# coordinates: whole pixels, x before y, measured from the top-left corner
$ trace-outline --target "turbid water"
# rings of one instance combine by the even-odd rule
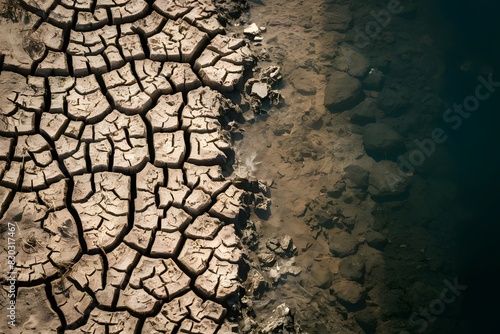
[[[253,42],[253,50],[264,55],[259,65],[277,64],[282,67],[284,79],[279,88],[284,100],[284,104],[269,109],[268,114],[244,125],[245,135],[237,152],[243,162],[250,154],[254,176],[271,184],[271,216],[264,220],[254,217],[263,241],[284,234],[291,236],[298,249],[296,264],[304,270],[298,276],[288,275],[253,305],[258,317],[263,317],[278,304],[285,302],[292,307],[303,330],[312,333],[493,333],[492,320],[498,309],[498,292],[493,283],[498,280],[499,252],[495,241],[499,233],[495,211],[499,161],[496,154],[499,95],[495,95],[498,58],[498,44],[493,37],[499,28],[494,18],[495,4],[491,1],[476,3],[465,1],[451,3],[426,1],[276,1],[251,2],[250,15],[245,23],[266,27],[262,41]],[[370,172],[370,187],[378,164],[385,160],[398,161],[408,185],[407,191],[389,197],[377,197],[375,193],[350,186],[339,196],[335,195],[339,180],[350,179],[346,166],[356,165]],[[365,98],[361,105],[355,103],[342,112],[333,112],[323,105],[328,78],[337,71],[344,71],[363,82]],[[392,157],[376,155],[366,151],[366,126],[369,122],[388,125],[403,137],[404,148]],[[363,258],[366,273],[358,285],[347,284],[339,264],[353,255],[338,254],[339,235],[355,238],[355,253]],[[367,77],[373,70],[382,71],[385,83],[378,88],[366,85]],[[472,115],[456,119],[457,114],[447,113],[454,104],[466,104]],[[389,242],[384,248],[374,245],[370,231],[380,232]],[[476,106],[470,98],[480,84],[483,93],[491,93]],[[430,143],[437,128],[442,137]],[[257,254],[268,252],[262,242]]]

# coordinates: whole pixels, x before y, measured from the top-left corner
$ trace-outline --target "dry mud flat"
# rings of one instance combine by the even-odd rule
[[[45,1],[27,0],[21,2],[23,9],[8,6],[10,19],[2,19],[0,92],[0,259],[2,288],[9,292],[8,277],[15,277],[18,288],[15,299],[1,293],[2,318],[0,331],[7,333],[212,333],[229,331],[235,325],[225,322],[227,306],[237,302],[240,286],[238,273],[242,250],[234,225],[242,211],[244,192],[222,176],[222,168],[231,153],[230,136],[221,124],[231,104],[220,92],[231,92],[241,80],[245,65],[253,59],[243,40],[225,34],[212,1],[77,0]],[[11,300],[15,300],[15,327],[8,327],[7,314]],[[10,267],[7,257],[15,253],[15,265]]]

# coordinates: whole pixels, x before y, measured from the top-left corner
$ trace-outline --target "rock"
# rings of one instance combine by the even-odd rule
[[[266,243],[266,247],[273,252],[278,255],[284,258],[289,258],[297,254],[297,249],[293,242],[291,237],[287,235],[283,235],[285,236],[271,238],[270,237]]]
[[[335,198],[339,198],[345,190],[346,189],[346,185],[344,181],[340,180],[338,180],[333,186],[333,187],[327,190],[328,197],[329,196]]]
[[[364,287],[358,283],[346,280],[341,280],[332,284],[332,288],[337,298],[348,306],[352,306],[358,304],[361,300],[365,298],[365,293],[366,291]]]
[[[359,80],[344,72],[336,71],[329,78],[325,90],[324,105],[333,112],[339,112],[353,107],[359,103],[365,97],[361,87]]]
[[[345,72],[354,77],[359,78],[364,77],[367,73],[370,67],[370,63],[368,59],[362,54],[348,47],[340,47],[338,54],[333,61],[333,67],[340,71]]]
[[[266,292],[269,287],[269,284],[264,277],[258,270],[251,268],[248,274],[248,277],[246,283],[248,285],[246,289],[248,293],[258,299],[262,298],[263,294]]]
[[[369,124],[363,127],[362,131],[363,137],[363,144],[367,153],[372,156],[377,157],[394,157],[401,153],[404,148],[404,141],[400,134],[395,131],[388,125],[380,123],[375,123],[373,124]]]
[[[366,240],[366,241],[370,246],[379,250],[383,250],[387,244],[388,242],[387,237],[380,233],[375,231],[368,231],[365,236]]]
[[[344,168],[346,183],[347,186],[351,188],[356,188],[367,189],[369,184],[369,172],[365,169],[359,166],[355,165],[350,165]]]
[[[374,333],[377,326],[378,320],[380,316],[377,308],[369,306],[360,311],[355,313],[354,318],[359,325],[364,331],[366,333]]]
[[[395,91],[391,89],[384,89],[381,93],[377,101],[377,106],[388,116],[394,117],[399,115],[405,111],[410,107],[410,102],[406,100],[406,98],[399,94]]]
[[[349,233],[342,230],[337,230],[332,233],[328,241],[330,252],[339,257],[343,257],[356,253],[359,243],[357,239]]]
[[[243,30],[244,34],[252,35],[253,36],[257,35],[261,32],[259,27],[254,23],[252,23],[252,24]]]
[[[318,224],[322,227],[329,229],[333,228],[335,226],[335,222],[338,221],[338,217],[332,217],[331,213],[324,210],[315,210],[314,213],[314,218],[317,223]]]
[[[315,261],[312,266],[311,269],[311,274],[312,278],[318,288],[325,289],[329,288],[332,283],[333,276],[329,268],[320,262]]]
[[[382,161],[375,163],[370,173],[368,191],[372,197],[379,198],[389,196],[394,196],[403,194],[407,189],[409,182],[407,177],[401,175],[401,174],[396,163],[391,161]]]
[[[362,80],[362,84],[363,88],[370,90],[374,90],[378,91],[378,90],[382,89],[383,86],[385,81],[385,77],[382,71],[381,71],[377,69],[371,68],[368,73],[366,77]]]
[[[251,94],[255,94],[256,95],[260,98],[263,99],[267,97],[268,95],[268,86],[266,83],[262,82],[257,82],[252,85],[252,87]]]
[[[258,254],[258,258],[261,265],[261,266],[268,267],[272,267],[276,261],[276,255],[270,252],[262,252]]]
[[[365,269],[365,259],[360,255],[355,255],[344,258],[340,263],[339,266],[339,273],[346,279],[352,281],[356,281],[362,283],[364,279]]]
[[[264,334],[285,333],[287,332],[296,333],[295,328],[294,320],[291,314],[290,308],[284,303],[276,307],[272,312],[271,316],[262,323],[257,330],[258,333]]]
[[[365,125],[369,123],[375,122],[376,118],[375,111],[376,107],[375,104],[374,99],[366,99],[350,110],[348,113],[351,123],[358,125]]]

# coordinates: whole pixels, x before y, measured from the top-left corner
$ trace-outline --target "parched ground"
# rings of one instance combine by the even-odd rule
[[[230,104],[220,92],[231,92],[241,80],[245,63],[252,57],[243,40],[225,35],[212,1],[138,0],[21,0],[21,9],[12,1],[3,1],[0,46],[0,278],[2,282],[0,333],[213,333],[226,331],[231,325],[224,322],[227,303],[239,290],[238,265],[242,252],[234,226],[241,208],[243,192],[222,176],[222,167],[231,151],[229,138],[220,121]],[[18,283],[15,327],[9,327],[7,321],[7,278],[14,275]],[[16,262],[11,269],[8,262],[9,246],[14,245]]]

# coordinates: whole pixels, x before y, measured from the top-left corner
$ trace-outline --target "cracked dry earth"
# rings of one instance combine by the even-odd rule
[[[225,112],[232,106],[220,92],[231,92],[240,80],[251,55],[243,40],[225,35],[212,1],[138,0],[23,0],[16,19],[2,19],[0,91],[0,259],[2,288],[0,333],[212,333],[230,331],[232,324],[225,319],[230,300],[237,298],[239,288],[238,271],[242,250],[234,228],[245,193],[223,177],[222,168],[231,152],[229,135],[222,125]],[[9,328],[6,321],[8,262],[8,226],[15,225],[17,282],[16,327]]]

